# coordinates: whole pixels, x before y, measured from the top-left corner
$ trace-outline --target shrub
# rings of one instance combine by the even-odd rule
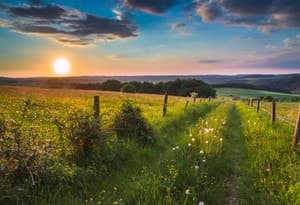
[[[136,92],[136,89],[134,85],[130,84],[126,83],[128,84],[124,84],[121,88],[121,92],[134,93]]]
[[[70,146],[69,148],[71,153],[71,158],[79,165],[86,165],[88,161],[92,158],[93,154],[100,148],[104,141],[104,135],[102,130],[101,130],[99,121],[91,115],[86,113],[75,112],[71,114],[67,125],[63,125],[63,124],[57,121],[56,124],[61,132],[61,136],[66,136],[67,142]]]
[[[41,181],[41,175],[47,171],[47,163],[53,155],[52,143],[43,141],[41,134],[40,127],[36,126],[25,127],[23,124],[12,119],[5,119],[2,115],[0,118],[0,189],[0,195],[6,195],[9,201],[11,197],[17,190],[18,194],[24,193],[24,194],[32,188],[38,185]],[[6,204],[10,202],[5,201]],[[1,198],[0,203],[1,205]]]
[[[120,110],[117,114],[113,122],[113,127],[119,138],[131,138],[144,145],[147,144],[152,144],[154,141],[153,135],[153,131],[148,124],[145,119],[142,115],[140,108],[139,108],[135,106],[129,101],[125,101],[122,105]]]

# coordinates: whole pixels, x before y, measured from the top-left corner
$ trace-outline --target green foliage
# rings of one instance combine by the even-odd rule
[[[134,85],[132,84],[127,83],[122,86],[120,91],[123,92],[131,93],[135,93],[136,91],[136,89]]]
[[[101,128],[99,120],[94,118],[93,116],[87,113],[75,112],[70,114],[70,116],[67,125],[63,125],[57,121],[56,123],[59,129],[63,133],[59,133],[67,139],[67,143],[69,143],[71,147],[71,156],[75,162],[79,164],[79,165],[83,164],[87,164],[92,158],[95,153],[103,146],[104,142],[104,133]]]
[[[104,82],[103,82],[100,87],[102,91],[103,90],[116,91],[120,91],[120,89],[122,85],[120,81],[116,80],[108,80]]]
[[[142,115],[141,109],[134,105],[129,101],[125,101],[122,105],[120,110],[117,114],[115,118],[113,123],[113,127],[117,134],[120,138],[130,138],[134,139],[138,142],[144,144],[153,144],[154,142],[154,138],[152,129],[148,124],[146,120]]]
[[[106,81],[101,84],[97,83],[98,84],[77,84],[73,85],[74,88],[81,89],[93,89],[98,90],[96,89],[104,90],[117,91],[128,92],[132,93],[134,92],[143,93],[162,94],[168,92],[168,94],[176,96],[188,96],[190,92],[197,92],[199,97],[216,97],[216,91],[209,85],[200,80],[192,79],[176,79],[175,81],[161,82],[157,83],[147,82],[139,82],[135,81],[123,83],[119,81],[115,80],[110,80]]]
[[[6,198],[0,198],[0,204],[2,199],[7,203],[14,203],[15,199],[12,195],[16,194],[25,198],[29,191],[38,186],[42,181],[42,177],[48,170],[47,164],[51,164],[51,159],[54,155],[53,144],[51,141],[45,142],[42,137],[39,126],[35,126],[25,127],[24,123],[16,121],[12,119],[6,119],[1,115],[0,122],[0,174],[0,196],[6,196]]]

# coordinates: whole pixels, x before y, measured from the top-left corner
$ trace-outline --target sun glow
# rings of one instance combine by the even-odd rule
[[[57,58],[53,63],[53,68],[56,74],[61,75],[65,75],[69,73],[71,69],[71,65],[69,61],[67,59],[63,58]]]

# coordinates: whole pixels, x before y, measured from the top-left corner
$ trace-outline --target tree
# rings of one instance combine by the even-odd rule
[[[104,82],[103,82],[101,86],[102,91],[103,90],[116,91],[120,91],[120,89],[122,85],[122,83],[120,81],[116,80],[108,80]]]
[[[122,92],[131,93],[135,93],[136,91],[136,90],[135,86],[129,83],[125,83],[121,88],[120,92],[121,91]]]

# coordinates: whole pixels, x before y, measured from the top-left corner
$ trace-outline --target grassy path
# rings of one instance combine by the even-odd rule
[[[244,143],[243,132],[240,115],[235,105],[233,105],[229,113],[228,117],[227,126],[224,131],[224,135],[227,140],[225,141],[224,146],[224,154],[231,165],[231,170],[228,177],[227,188],[228,186],[228,196],[227,200],[229,205],[235,205],[239,204],[238,188],[239,186],[238,182],[241,175],[240,167],[242,162],[245,157],[245,147]]]

